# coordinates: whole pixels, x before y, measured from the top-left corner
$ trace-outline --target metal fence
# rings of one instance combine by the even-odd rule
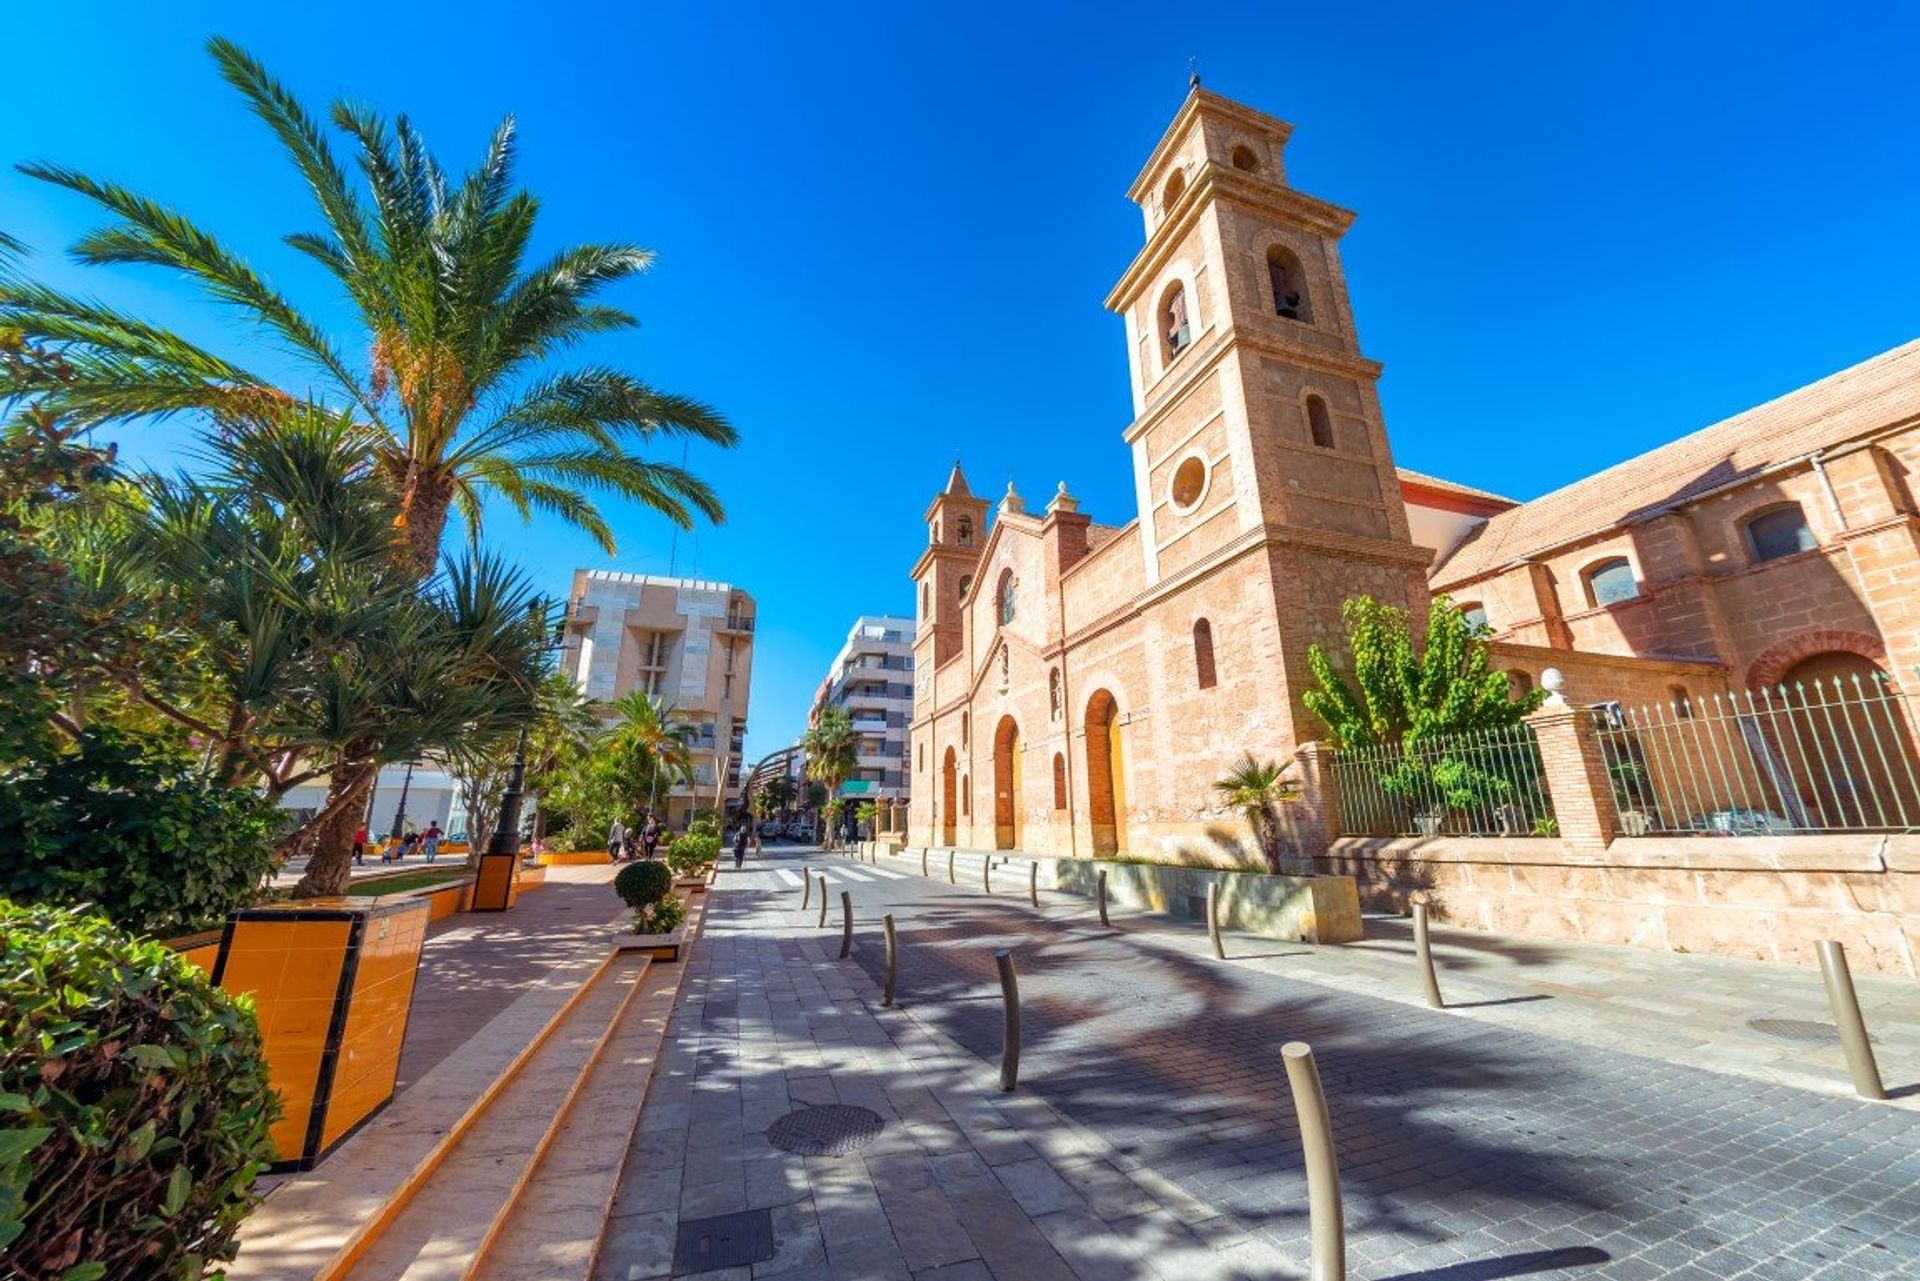
[[[1843,675],[1757,691],[1635,708],[1606,703],[1595,709],[1596,726],[1623,833],[1724,836],[1836,831],[1893,832],[1920,830],[1920,764],[1916,764],[1910,703],[1884,680]]]
[[[1340,751],[1333,756],[1331,772],[1339,803],[1342,832],[1352,835],[1403,836],[1548,836],[1558,834],[1533,728],[1520,725],[1439,737],[1420,742]]]

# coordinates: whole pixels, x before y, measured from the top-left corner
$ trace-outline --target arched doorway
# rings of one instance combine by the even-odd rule
[[[1909,724],[1883,670],[1870,659],[1852,652],[1828,651],[1808,656],[1787,669],[1781,681],[1781,701],[1791,709],[1801,797],[1820,826],[1828,827],[1905,830],[1920,824],[1920,772]]]
[[[955,846],[957,831],[957,762],[954,748],[949,746],[943,759],[941,789],[941,841],[946,846]]]
[[[996,729],[994,748],[995,847],[1002,849],[1018,848],[1021,837],[1021,810],[1022,792],[1020,735],[1017,724],[1011,716],[1003,716]]]
[[[1085,720],[1086,784],[1093,850],[1096,855],[1112,855],[1126,848],[1125,832],[1124,747],[1117,702],[1110,692],[1102,688],[1089,699]]]

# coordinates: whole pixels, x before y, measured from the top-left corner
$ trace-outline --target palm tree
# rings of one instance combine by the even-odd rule
[[[668,787],[691,776],[693,768],[692,751],[693,727],[679,719],[672,705],[659,696],[633,690],[609,706],[618,718],[611,734],[636,773],[635,783],[644,783],[651,809],[659,797],[658,784],[664,780]]]
[[[848,712],[841,707],[826,707],[802,737],[801,744],[807,755],[806,773],[808,778],[824,783],[827,793],[827,807],[832,807],[842,784],[856,769],[858,739]],[[836,834],[830,831],[825,842],[830,847]]]
[[[1293,756],[1282,762],[1260,762],[1249,751],[1229,774],[1214,785],[1227,805],[1244,812],[1252,826],[1268,871],[1277,874],[1281,872],[1281,840],[1278,805],[1299,799],[1299,783],[1284,776],[1293,764]]]
[[[329,131],[239,45],[216,37],[208,47],[223,76],[273,132],[314,199],[321,228],[283,238],[336,280],[359,324],[343,342],[188,217],[144,196],[55,163],[24,164],[26,174],[87,197],[116,219],[78,240],[71,252],[83,264],[149,264],[183,272],[208,298],[234,309],[307,367],[319,389],[373,429],[369,457],[397,494],[402,561],[419,581],[434,573],[446,521],[456,506],[473,531],[485,497],[499,497],[523,516],[550,512],[588,532],[611,553],[615,540],[597,501],[606,496],[636,500],[688,528],[697,514],[718,522],[723,508],[707,484],[680,465],[642,458],[632,449],[671,435],[732,447],[737,434],[717,412],[695,400],[657,390],[617,367],[592,364],[555,370],[550,358],[592,336],[634,327],[635,317],[596,298],[607,287],[646,271],[653,255],[634,244],[584,244],[527,265],[539,202],[514,184],[515,128],[510,116],[497,128],[477,169],[452,180],[404,115],[391,123],[362,107],[336,102]],[[29,366],[0,368],[0,399],[27,398],[84,425],[184,413],[203,413],[228,437],[310,393],[284,390],[241,364],[113,307],[9,276],[0,277],[0,329],[61,348],[67,369],[58,380]],[[333,152],[342,134],[360,176],[356,182]]]

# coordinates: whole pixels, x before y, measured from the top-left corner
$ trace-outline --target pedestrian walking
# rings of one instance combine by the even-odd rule
[[[426,861],[431,864],[436,860],[441,840],[444,834],[435,819],[421,838]]]
[[[661,837],[661,828],[657,818],[653,813],[649,812],[642,834],[641,839],[645,859],[651,861],[655,856]]]
[[[353,839],[353,862],[357,865],[363,864],[367,845],[369,840],[369,833],[367,825],[363,823],[356,828]]]
[[[627,832],[623,823],[616,817],[613,822],[608,834],[608,850],[614,861],[620,861],[623,857],[627,843]]]
[[[738,826],[734,843],[734,863],[736,870],[742,868],[750,843],[757,848],[758,844],[751,823],[743,822]]]

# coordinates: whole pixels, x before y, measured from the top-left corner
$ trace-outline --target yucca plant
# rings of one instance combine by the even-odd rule
[[[1289,756],[1284,762],[1261,762],[1249,751],[1229,774],[1214,784],[1224,803],[1244,814],[1251,825],[1268,871],[1277,874],[1282,870],[1282,841],[1279,818],[1279,805],[1299,799],[1300,785],[1286,776],[1295,759]]]
[[[598,501],[609,496],[640,502],[685,528],[698,516],[720,520],[723,506],[706,483],[678,464],[642,457],[635,449],[673,436],[732,446],[737,435],[720,414],[696,400],[655,389],[621,368],[596,363],[556,369],[552,359],[590,337],[635,327],[633,315],[598,300],[606,288],[646,271],[651,251],[626,243],[577,245],[528,264],[539,203],[514,181],[515,127],[510,116],[496,129],[477,168],[459,178],[448,174],[404,115],[391,122],[356,104],[335,103],[328,129],[239,45],[216,37],[208,46],[220,72],[275,135],[314,202],[320,227],[282,238],[334,279],[358,322],[355,333],[335,335],[188,216],[138,193],[57,163],[25,164],[22,173],[86,197],[114,219],[71,246],[81,263],[153,265],[182,273],[209,299],[237,312],[303,364],[312,382],[285,389],[250,369],[245,358],[224,356],[112,306],[11,276],[0,277],[0,329],[62,350],[60,377],[32,364],[0,368],[0,399],[26,400],[79,425],[132,421],[183,413],[204,415],[229,438],[316,394],[369,427],[369,461],[395,490],[402,561],[419,581],[436,572],[445,523],[455,508],[474,529],[489,494],[526,516],[546,511],[586,531],[611,553],[615,539]],[[334,153],[344,139],[355,174]]]

